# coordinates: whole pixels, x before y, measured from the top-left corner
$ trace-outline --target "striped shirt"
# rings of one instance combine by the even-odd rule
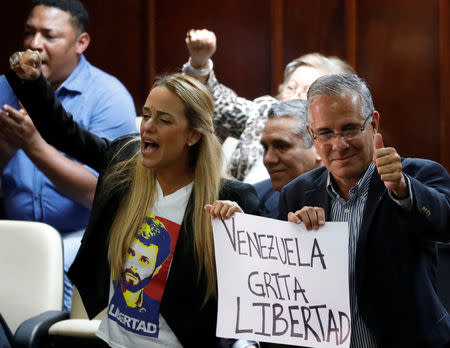
[[[371,177],[375,169],[375,164],[371,163],[363,176],[353,188],[349,191],[350,197],[348,201],[342,198],[333,186],[330,174],[328,176],[327,190],[331,200],[331,206],[330,217],[331,221],[348,222],[349,226],[349,279],[350,301],[350,307],[352,319],[352,327],[350,348],[376,348],[377,346],[375,338],[370,330],[365,324],[358,308],[357,299],[355,275],[355,267],[356,249],[361,225],[363,217],[363,213],[368,194]]]

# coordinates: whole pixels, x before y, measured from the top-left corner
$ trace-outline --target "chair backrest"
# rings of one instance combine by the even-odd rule
[[[80,295],[78,290],[75,285],[74,287],[73,285],[72,303],[70,315],[70,319],[88,319],[88,316]],[[105,314],[107,309],[108,308],[106,308],[96,315],[93,319],[97,320],[101,320]]]
[[[62,310],[63,296],[63,249],[60,234],[52,227],[46,224],[37,222],[0,220],[0,272],[2,279],[0,289],[0,310],[13,334],[23,321],[48,310]]]

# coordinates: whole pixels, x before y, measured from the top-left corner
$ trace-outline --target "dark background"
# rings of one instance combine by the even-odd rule
[[[205,28],[215,31],[218,41],[218,48],[213,58],[218,79],[244,97],[253,98],[266,94],[276,95],[277,87],[281,81],[284,65],[302,54],[314,51],[327,55],[337,55],[351,63],[367,82],[373,94],[375,106],[381,115],[381,130],[386,145],[395,147],[403,157],[421,157],[439,161],[450,171],[450,90],[449,77],[450,55],[450,4],[448,0],[248,0],[207,1],[202,0],[84,0],[91,19],[90,33],[93,41],[85,54],[91,63],[116,76],[125,84],[134,98],[137,110],[141,109],[155,76],[161,73],[179,70],[188,57],[184,41],[186,31],[192,28]],[[28,0],[2,1],[0,28],[2,35],[2,47],[0,51],[0,72],[8,70],[8,56],[21,47],[23,28],[30,4]]]

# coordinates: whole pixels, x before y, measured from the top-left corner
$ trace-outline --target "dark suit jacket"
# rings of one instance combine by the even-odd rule
[[[129,188],[123,185],[118,187],[106,187],[103,174],[116,163],[128,158],[137,151],[140,145],[138,134],[125,136],[112,141],[96,136],[74,122],[71,115],[67,114],[55,96],[48,83],[42,76],[37,81],[22,81],[9,71],[6,76],[16,94],[32,118],[39,132],[49,143],[98,171],[99,177],[90,220],[74,263],[69,271],[69,276],[79,291],[89,317],[93,317],[108,305],[110,269],[107,257],[108,238],[109,230],[121,200]],[[217,299],[211,299],[204,303],[205,287],[204,273],[199,276],[199,271],[193,250],[193,237],[194,233],[192,223],[194,190],[189,200],[181,227],[160,309],[166,321],[184,347],[211,346],[219,346],[219,339],[215,336],[217,311]],[[223,180],[219,198],[236,201],[247,214],[259,214],[260,201],[254,189],[251,185],[235,181]]]
[[[403,171],[410,179],[413,196],[413,209],[409,212],[404,212],[390,197],[376,170],[372,176],[359,237],[356,254],[356,283],[359,309],[368,327],[372,330],[382,347],[441,347],[450,342],[450,317],[442,305],[436,293],[436,247],[434,241],[448,242],[450,237],[450,177],[444,168],[435,162],[419,159],[404,159],[403,164]],[[297,178],[282,189],[279,208],[280,216],[285,220],[288,212],[297,210],[304,206],[315,206],[324,208],[328,222],[330,214],[330,203],[326,187],[328,171],[324,167],[320,167]]]
[[[253,185],[263,205],[261,213],[262,216],[270,218],[278,218],[278,203],[280,192],[273,189],[272,186],[271,179],[266,179],[266,180],[256,183]]]

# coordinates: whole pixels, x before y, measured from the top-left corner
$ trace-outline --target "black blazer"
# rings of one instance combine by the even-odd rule
[[[436,292],[436,246],[434,241],[448,242],[450,238],[450,177],[444,168],[435,162],[419,159],[405,159],[402,163],[404,172],[409,178],[413,195],[413,206],[410,212],[405,212],[390,197],[376,169],[372,176],[357,245],[355,266],[358,306],[367,326],[372,330],[382,347],[442,347],[450,343],[450,316],[441,304]],[[326,188],[328,172],[325,167],[320,167],[297,178],[283,188],[280,195],[279,210],[280,218],[285,220],[289,211],[293,212],[305,206],[316,206],[324,208],[327,222],[329,221],[330,209],[329,197]]]
[[[98,171],[99,177],[90,220],[74,263],[68,272],[70,278],[79,291],[89,317],[93,317],[108,305],[110,269],[107,257],[107,247],[109,230],[118,207],[128,187],[106,187],[103,180],[105,171],[119,161],[129,158],[140,146],[137,134],[120,137],[112,142],[91,133],[73,121],[71,115],[67,114],[55,96],[48,83],[42,76],[37,81],[23,81],[10,71],[6,76],[18,98],[27,110],[40,133],[49,143]],[[204,275],[198,276],[199,272],[193,251],[193,228],[192,224],[193,192],[190,197],[179,235],[168,279],[160,307],[161,313],[181,343],[184,347],[211,346],[218,346],[219,340],[215,335],[217,315],[217,300],[211,299],[204,303],[205,287]],[[219,198],[236,201],[247,214],[259,214],[260,202],[253,186],[235,181],[223,180]]]

